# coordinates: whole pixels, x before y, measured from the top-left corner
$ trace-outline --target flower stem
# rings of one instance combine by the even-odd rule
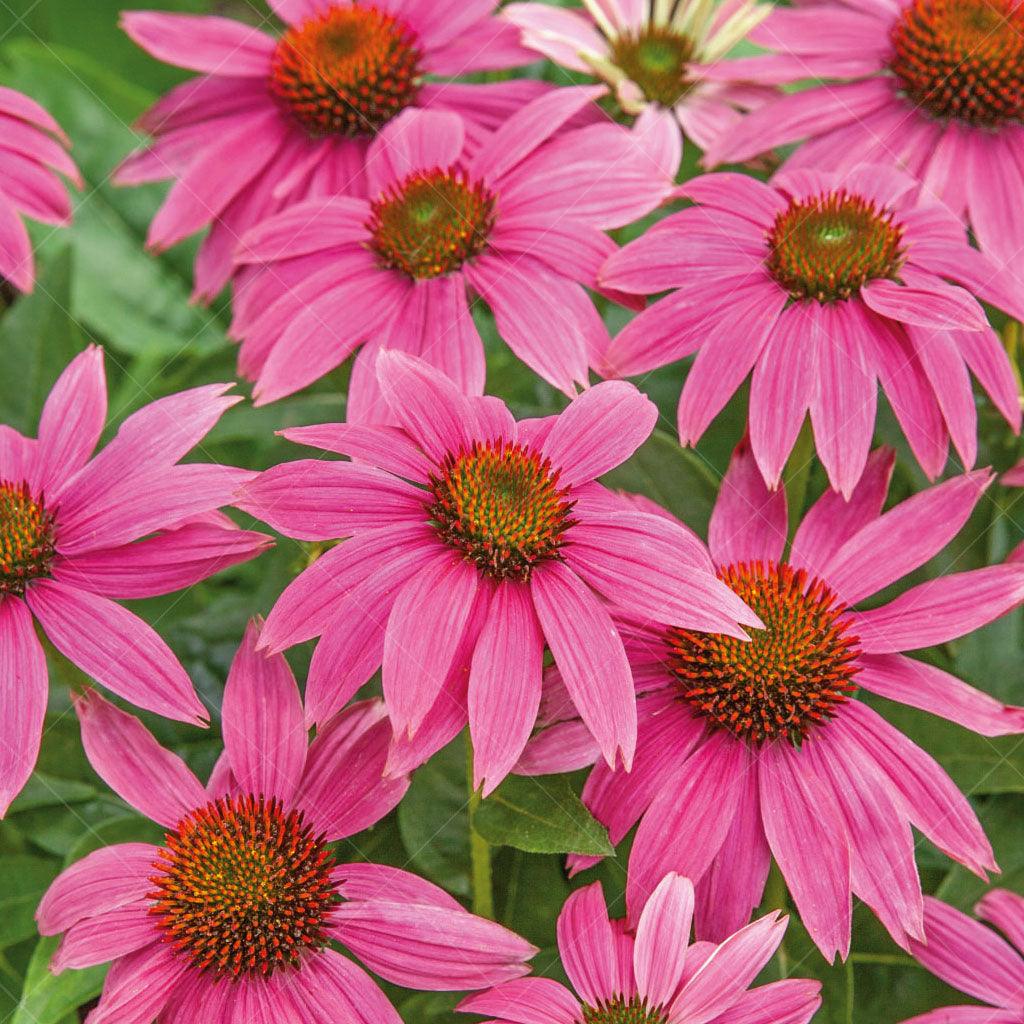
[[[764,911],[778,910],[785,911],[787,907],[787,900],[788,894],[785,880],[778,866],[773,860],[766,884],[763,905]],[[781,979],[788,977],[790,966],[789,957],[784,938],[778,948],[775,957]]]
[[[469,793],[468,811],[472,896],[472,904],[474,913],[485,918],[494,919],[493,894],[490,847],[486,840],[476,831],[474,823],[476,812],[482,800],[480,791],[475,789],[473,767],[474,761],[472,744],[467,731],[466,741],[467,759],[467,785]]]

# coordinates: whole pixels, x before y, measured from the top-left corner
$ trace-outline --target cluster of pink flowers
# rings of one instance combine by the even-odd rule
[[[108,418],[103,350],[88,346],[54,384],[33,439],[0,425],[0,814],[32,775],[48,698],[47,643],[97,684],[140,709],[199,726],[211,718],[183,666],[154,628],[117,602],[178,592],[266,550],[273,538],[241,528],[223,510],[236,509],[321,552],[247,630],[222,691],[223,752],[205,785],[138,720],[89,687],[73,695],[88,761],[113,792],[166,830],[165,843],[106,846],[64,870],[37,909],[40,932],[61,936],[53,971],[113,964],[89,1024],[401,1023],[386,994],[338,945],[386,981],[413,989],[477,991],[458,1007],[502,1024],[807,1024],[821,1003],[818,983],[793,979],[753,986],[787,928],[777,912],[754,919],[774,860],[807,933],[827,960],[849,956],[853,896],[870,907],[895,943],[947,982],[996,1008],[942,1009],[915,1022],[1021,1021],[1024,963],[986,927],[922,893],[912,829],[983,879],[999,867],[971,803],[934,759],[862,696],[893,700],[989,737],[1024,733],[1024,707],[1004,704],[910,652],[949,643],[1024,605],[1024,543],[1001,562],[890,590],[951,544],[997,477],[978,461],[977,381],[1014,434],[1022,427],[1020,380],[990,316],[1024,317],[1024,5],[1015,0],[808,0],[782,8],[750,0],[584,0],[582,8],[489,0],[269,0],[279,32],[220,17],[128,11],[123,28],[153,57],[199,73],[162,97],[139,122],[151,139],[117,168],[121,184],[173,180],[147,240],[158,251],[206,229],[195,263],[195,297],[210,300],[231,284],[239,369],[260,405],[297,393],[353,358],[342,421],[281,430],[315,455],[254,471],[185,459],[240,398],[218,383],[160,398],[131,414],[96,455]],[[633,830],[622,919],[610,919],[600,884],[575,889],[557,920],[559,955],[572,989],[528,972],[534,946],[415,875],[386,865],[336,862],[334,844],[376,824],[403,800],[413,772],[468,727],[474,788],[485,798],[511,773],[532,776],[589,769],[582,800],[618,846]],[[693,355],[678,403],[678,442],[694,446],[749,377],[748,425],[719,488],[706,542],[654,501],[601,484],[652,436],[659,410],[630,380]],[[72,213],[62,177],[81,183],[59,126],[28,97],[0,88],[0,276],[18,291],[32,288],[34,255],[22,218],[65,224]],[[487,387],[483,315],[514,355],[565,400],[559,414],[519,419]],[[895,452],[874,446],[879,387],[930,486],[885,510]],[[808,416],[828,487],[806,511],[788,508],[783,474]],[[522,67],[543,57],[597,82],[563,87],[522,76],[484,84],[459,77]],[[773,175],[718,170],[676,184],[686,136],[709,167],[758,159],[760,172],[776,167],[775,148],[804,140]],[[993,889],[977,912],[1022,945],[1024,899]],[[301,694],[283,651],[317,639]],[[608,302],[636,314],[612,337],[598,307]],[[625,245],[608,233],[657,216]],[[379,670],[382,698],[354,699]],[[1024,486],[1024,461],[995,485]],[[745,37],[769,52],[730,57]],[[953,443],[959,470],[940,483]],[[777,87],[810,78],[819,84],[793,93]],[[598,861],[571,855],[572,874]]]

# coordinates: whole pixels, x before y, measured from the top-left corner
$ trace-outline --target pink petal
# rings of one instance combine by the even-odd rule
[[[922,367],[932,386],[955,447],[965,468],[969,469],[974,465],[977,455],[977,410],[968,367],[952,332],[910,327],[908,332],[915,344]],[[960,337],[975,332],[958,332]]]
[[[357,965],[333,950],[328,949],[304,963],[293,979],[292,999],[303,1007],[304,1011],[294,1022],[288,1019],[288,1024],[310,1021],[314,1024],[321,1024],[341,1020],[355,1024],[402,1024],[401,1018],[377,984]]]
[[[599,744],[606,761],[614,768],[619,757],[627,768],[631,765],[636,743],[636,705],[631,673],[620,638],[608,612],[576,574],[560,563],[550,562],[536,568],[531,579],[531,591],[535,608],[545,637],[580,716]]]
[[[236,263],[270,263],[318,252],[331,247],[365,242],[368,236],[365,225],[370,213],[366,200],[349,196],[336,195],[328,198],[314,198],[292,204],[284,211],[262,221],[243,236],[235,252]]]
[[[522,43],[564,67],[585,74],[592,74],[592,68],[579,55],[580,50],[605,56],[608,44],[583,12],[563,9],[547,4],[518,2],[505,5],[501,15],[522,30]]]
[[[601,885],[596,882],[572,893],[565,902],[557,920],[558,947],[564,969],[573,987],[585,1003],[591,1006],[600,1006],[616,994],[616,962],[615,943]]]
[[[913,283],[901,284],[885,279],[872,280],[862,287],[860,293],[865,303],[877,313],[903,323],[940,329],[982,329],[988,325],[984,313],[977,301],[966,290],[927,275],[913,275],[910,279]]]
[[[1012,265],[1017,259],[1024,236],[1024,215],[1015,199],[1024,187],[1024,161],[1020,161],[1014,139],[973,132],[967,150],[966,186],[970,222],[981,248],[1007,266]]]
[[[79,920],[97,915],[144,899],[153,888],[151,878],[161,849],[141,842],[104,847],[93,852],[65,869],[53,882],[43,897],[35,914],[41,935],[54,935],[66,930]]]
[[[669,1010],[672,1019],[685,1021],[689,1024],[706,1024],[734,1005],[771,957],[782,940],[788,921],[786,917],[779,919],[776,912],[749,924],[718,946],[695,974],[688,980]]]
[[[34,260],[32,246],[27,230],[17,210],[7,195],[0,188],[0,273],[18,290],[28,292],[32,290],[34,283]]]
[[[963,636],[1000,617],[1024,601],[1024,566],[1017,564],[1003,564],[929,580],[911,589],[880,608],[856,613],[852,627],[860,639],[862,648],[866,653],[881,654],[925,648]]]
[[[259,623],[251,621],[229,671],[223,697],[222,722],[224,741],[233,774],[242,790],[276,798],[286,805],[291,803],[305,764],[307,740],[301,700],[295,679],[283,655],[266,655],[257,651]]]
[[[841,545],[823,569],[831,587],[837,591],[845,603],[852,605],[877,592],[923,565],[949,543],[965,524],[990,480],[989,473],[982,471],[958,477],[913,495],[880,517],[869,522]]]
[[[431,462],[400,428],[384,426],[347,423],[327,423],[317,425],[289,428],[280,431],[281,435],[295,443],[333,452],[366,462],[378,468],[421,484],[426,482],[433,468]]]
[[[858,657],[857,684],[875,694],[940,716],[984,736],[1010,735],[1024,732],[1024,708],[1004,704],[935,666],[896,654],[866,655]]]
[[[95,447],[106,421],[107,397],[102,348],[90,346],[69,364],[52,389],[42,411],[39,427],[39,451],[43,463],[38,484],[48,494],[85,465]]]
[[[921,964],[952,987],[991,1005],[1019,1010],[1024,1000],[1024,961],[1012,947],[988,928],[959,911],[929,896],[925,901],[925,923],[926,943],[913,943],[912,953]]]
[[[965,1006],[961,1007],[948,1007],[916,1016],[903,1022],[903,1024],[1017,1024],[1018,1016],[1015,1010],[1000,1011],[986,1006]]]
[[[821,982],[799,979],[791,979],[776,982],[745,992],[731,1008],[716,1018],[714,1024],[808,1024],[821,1005]]]
[[[89,1024],[149,1024],[158,1017],[177,987],[186,979],[189,968],[187,959],[175,955],[171,947],[164,942],[155,942],[116,961],[107,975],[98,1007],[88,1015]]]
[[[720,488],[709,526],[709,548],[717,565],[726,566],[747,562],[781,561],[787,537],[787,513],[785,490],[768,491],[748,444],[742,441],[735,450]]]
[[[544,639],[526,586],[507,581],[498,585],[492,598],[489,614],[473,655],[468,694],[469,717],[474,759],[474,788],[482,787],[485,798],[500,783],[519,759],[535,723],[540,702]]]
[[[273,39],[264,33],[232,19],[206,16],[194,16],[147,11],[125,11],[121,17],[121,25],[131,39],[157,59],[188,69],[236,77],[261,77],[268,73],[275,46]]]
[[[641,914],[636,929],[636,940],[633,960],[638,994],[652,1007],[666,1006],[678,990],[683,974],[694,906],[694,890],[690,880],[669,872],[652,894]]]
[[[83,746],[93,768],[115,792],[143,814],[163,826],[173,829],[190,813],[209,803],[204,788],[182,759],[160,745],[139,720],[117,708],[94,691],[87,691],[75,699],[75,709],[81,724]]]
[[[39,620],[49,639],[75,665],[98,682],[137,706],[179,721],[203,724],[208,717],[184,669],[166,644],[151,627],[126,609],[108,600],[54,581],[38,580],[33,583],[26,596],[30,608]]]
[[[679,196],[688,198],[699,204],[720,209],[747,219],[762,228],[769,228],[788,205],[786,198],[775,188],[748,175],[734,172],[719,172],[699,176],[684,182],[677,190]]]
[[[691,354],[699,347],[703,338],[693,327],[694,323],[701,324],[706,320],[709,311],[686,292],[676,292],[662,299],[633,318],[613,340],[604,354],[598,369],[605,376],[636,376],[668,364]]]
[[[631,920],[637,920],[647,900],[666,873],[671,871],[686,877],[700,880],[724,842],[746,783],[744,774],[750,770],[743,745],[728,734],[719,732],[710,735],[690,758],[667,779],[647,810],[639,826],[630,856],[626,895]]]
[[[581,720],[574,720],[555,723],[536,734],[527,744],[514,769],[516,774],[529,776],[553,774],[578,770],[589,767],[602,756],[600,748],[587,727]]]
[[[143,899],[79,920],[67,930],[51,961],[50,968],[55,975],[69,969],[82,969],[115,960],[160,940],[162,935],[150,911],[151,903]]]
[[[777,743],[762,749],[758,764],[761,795],[762,819],[769,844],[811,938],[830,963],[838,953],[844,960],[849,950],[851,923],[851,868],[847,834],[834,802],[795,749],[784,743]]]
[[[35,634],[32,617],[26,605],[16,597],[6,596],[0,598],[0,701],[5,710],[0,719],[0,819],[30,777],[37,759],[48,695],[48,675],[44,652]]]
[[[446,549],[406,584],[399,593],[389,617],[384,643],[382,676],[384,696],[396,733],[414,734],[441,690],[470,616],[480,577],[476,566],[458,559]]]
[[[412,107],[407,109],[389,123],[370,145],[366,165],[370,197],[377,197],[393,185],[418,172],[453,166],[462,154],[465,142],[465,131],[462,118],[453,113]]]
[[[582,1008],[574,996],[561,984],[550,979],[539,977],[528,977],[514,980],[463,1000],[457,1006],[458,1011],[496,1017],[518,1024],[574,1024],[581,1019]]]
[[[1005,889],[993,889],[985,894],[975,908],[975,914],[997,927],[1012,941],[1019,951],[1024,952],[1024,897]]]
[[[336,882],[339,894],[350,900],[382,900],[386,902],[399,901],[419,905],[436,906],[457,911],[462,909],[461,905],[444,890],[414,874],[394,867],[369,863],[352,863],[337,865],[332,872],[332,879]]]

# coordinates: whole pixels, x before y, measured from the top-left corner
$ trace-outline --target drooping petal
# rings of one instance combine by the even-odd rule
[[[107,975],[99,1006],[89,1014],[89,1024],[149,1024],[158,1017],[177,987],[189,972],[188,959],[177,956],[167,943],[157,941],[116,961]]]
[[[149,900],[141,899],[77,921],[67,930],[51,961],[50,968],[55,975],[67,969],[82,969],[117,959],[151,944],[161,938],[161,933],[150,911]]]
[[[208,802],[203,786],[181,758],[162,747],[139,720],[117,708],[94,691],[88,691],[75,699],[75,709],[81,724],[83,746],[93,768],[114,791],[141,813],[167,828],[174,829],[185,816]]]
[[[318,956],[309,959],[294,976],[293,997],[305,1011],[300,1019],[304,1021],[312,1020],[313,1024],[329,1024],[341,1020],[355,1024],[402,1024],[401,1018],[379,987],[361,968],[335,951],[327,949]]]
[[[985,894],[975,908],[975,912],[978,916],[999,928],[1013,943],[1024,954],[1024,897],[1007,889],[993,889]]]

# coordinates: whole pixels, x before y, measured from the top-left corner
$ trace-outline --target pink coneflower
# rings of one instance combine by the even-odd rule
[[[602,598],[611,597],[638,617],[745,636],[737,623],[759,624],[739,598],[715,577],[709,558],[688,532],[656,515],[626,509],[594,479],[626,460],[649,435],[657,417],[655,406],[626,382],[605,382],[581,394],[559,416],[516,422],[500,399],[468,397],[437,370],[406,354],[384,350],[378,356],[380,389],[400,427],[330,424],[282,431],[290,440],[350,456],[359,462],[308,460],[279,465],[262,474],[241,492],[241,506],[290,537],[306,540],[352,538],[333,548],[289,585],[268,617],[261,644],[272,653],[319,635],[306,690],[307,720],[319,722],[333,715],[382,664],[384,697],[398,742],[389,767],[420,764],[469,722],[474,748],[476,781],[489,793],[517,761],[537,717],[545,645],[561,667],[572,701],[610,763],[632,763],[636,725],[635,691],[621,640]]]
[[[743,81],[741,76],[729,77],[730,61],[721,59],[755,26],[769,14],[771,6],[751,0],[742,0],[718,6],[704,0],[582,0],[585,11],[534,2],[510,3],[501,13],[522,30],[522,43],[572,71],[595,74],[609,84],[623,112],[639,116],[634,128],[660,150],[663,170],[674,179],[682,154],[682,134],[704,149],[735,126],[743,111],[757,107],[776,95],[776,89]],[[704,67],[713,65],[718,75],[714,81],[702,80]]]
[[[576,994],[553,980],[535,977],[522,978],[465,999],[457,1009],[496,1019],[495,1024],[806,1024],[821,1004],[819,981],[787,980],[749,989],[780,943],[789,919],[772,913],[740,929],[718,945],[706,942],[689,943],[695,891],[689,879],[670,873],[664,877],[643,908],[634,928],[626,919],[610,920],[599,882],[576,891],[567,899],[557,922],[557,938],[562,964]]]
[[[91,692],[75,700],[85,749],[94,770],[130,805],[168,830],[163,847],[137,843],[104,847],[69,868],[51,885],[36,914],[42,934],[65,933],[50,968],[55,972],[113,961],[91,1024],[206,1022],[358,1021],[362,1024],[400,1024],[397,1013],[372,979],[328,944],[339,942],[385,979],[414,989],[442,990],[478,989],[522,976],[535,948],[503,927],[470,914],[442,890],[403,870],[371,864],[336,864],[329,844],[370,827],[395,807],[408,787],[408,778],[381,778],[391,732],[379,701],[361,702],[334,718],[309,745],[298,688],[283,655],[267,658],[257,651],[258,627],[251,625],[233,663],[224,694],[223,725],[225,750],[205,788],[182,760],[159,744],[140,722]]]
[[[903,167],[921,181],[925,195],[937,197],[970,224],[982,248],[1004,264],[1019,263],[1024,243],[1024,214],[1015,199],[1024,191],[1024,6],[1017,0],[811,0],[791,9],[778,9],[750,35],[753,40],[779,53],[741,60],[738,68],[754,80],[780,83],[814,79],[814,85],[759,108],[711,148],[708,161],[733,163],[782,145],[808,139],[788,160],[787,167],[829,169],[843,174],[864,160]]]
[[[681,443],[694,444],[752,370],[749,427],[754,455],[767,482],[775,486],[809,409],[817,449],[833,486],[848,496],[863,470],[872,439],[879,381],[923,470],[934,479],[945,465],[950,435],[966,468],[976,458],[976,410],[968,371],[973,372],[1014,430],[1020,430],[1021,410],[1016,380],[1005,351],[975,295],[1021,318],[1024,302],[986,257],[969,246],[956,219],[938,204],[914,204],[912,179],[883,167],[863,165],[841,176],[811,170],[783,171],[770,185],[736,174],[711,174],[687,182],[679,191],[699,204],[670,216],[610,258],[599,277],[603,285],[642,294],[674,291],[628,324],[606,352],[607,372],[625,376],[642,373],[698,352],[681,394],[678,416]]]
[[[929,897],[925,898],[925,931],[927,943],[912,943],[912,953],[921,964],[946,983],[987,1005],[948,1007],[915,1017],[902,1024],[1018,1024],[1024,1013],[1024,897],[1004,889],[993,889],[974,907],[977,915],[1000,930],[1010,939],[1011,945],[985,926],[939,900]]]
[[[71,219],[71,205],[67,190],[59,175],[64,175],[77,186],[83,184],[78,170],[67,152],[67,138],[51,115],[32,99],[10,88],[0,87],[0,280],[23,292],[31,291],[34,284],[34,260],[31,242],[21,217],[26,217],[48,224],[67,225]]]
[[[1001,480],[1002,485],[1010,486],[1024,487],[1024,460],[1002,475]],[[1017,561],[1024,562],[1024,541],[1014,549],[1008,557],[1012,560]]]
[[[270,7],[287,27],[274,35],[224,17],[127,11],[122,23],[133,40],[157,58],[203,74],[173,89],[142,117],[140,127],[154,136],[153,145],[123,162],[116,179],[124,185],[173,178],[176,183],[151,225],[147,244],[161,250],[209,225],[211,230],[200,250],[195,269],[197,297],[210,299],[228,281],[237,240],[248,228],[292,202],[312,196],[342,192],[365,195],[365,166],[370,154],[380,150],[378,132],[401,111],[414,107],[455,111],[467,120],[468,132],[475,141],[548,86],[524,79],[487,84],[464,84],[435,78],[512,67],[530,61],[533,55],[519,45],[514,27],[494,16],[495,0],[271,0]]]
[[[597,763],[584,789],[584,800],[618,843],[642,816],[631,853],[627,897],[632,921],[665,872],[675,870],[698,881],[697,935],[718,940],[746,921],[762,897],[772,855],[783,873],[805,926],[826,957],[849,952],[851,889],[873,910],[901,946],[922,936],[922,895],[915,863],[911,824],[957,861],[979,874],[996,869],[990,846],[968,801],[936,762],[855,694],[859,689],[941,716],[985,736],[1024,733],[1024,708],[1005,706],[937,667],[905,656],[902,651],[931,647],[971,632],[1024,601],[1024,565],[1004,564],[934,578],[869,611],[849,610],[927,562],[956,535],[984,491],[991,475],[982,470],[949,480],[881,513],[894,460],[891,452],[876,450],[849,503],[830,490],[810,509],[797,530],[787,557],[786,492],[768,492],[748,449],[741,444],[726,474],[710,525],[709,547],[719,575],[766,623],[745,645],[731,637],[620,621],[640,697],[637,750],[632,773],[614,772]],[[580,723],[569,719],[558,678],[551,679],[548,719],[560,719],[529,745],[521,769],[534,774],[580,767],[597,756]]]
[[[467,152],[464,122],[456,114],[416,111],[404,114],[380,133],[380,148],[367,167],[369,200],[339,196],[305,201],[254,229],[242,241],[238,258],[245,264],[265,264],[239,288],[234,332],[244,339],[239,361],[241,372],[256,379],[256,402],[265,403],[294,392],[334,368],[364,341],[370,340],[356,360],[349,395],[348,422],[377,420],[385,413],[373,366],[381,345],[426,358],[470,393],[482,394],[485,374],[484,350],[469,309],[466,289],[473,288],[492,308],[501,334],[516,354],[544,379],[569,395],[588,383],[588,368],[609,343],[606,329],[583,286],[595,287],[598,268],[617,247],[604,232],[648,213],[669,194],[669,179],[651,173],[648,154],[623,127],[606,122],[554,135],[601,91],[589,86],[555,91],[526,105],[472,153]]]
[[[0,686],[4,687],[4,713],[0,715],[0,815],[30,776],[38,752],[48,684],[45,656],[33,627],[34,617],[54,646],[85,673],[132,704],[184,722],[204,721],[207,716],[180,662],[150,626],[113,600],[157,596],[188,587],[222,569],[255,556],[271,541],[263,535],[240,530],[215,510],[230,503],[235,490],[255,474],[228,466],[178,463],[240,398],[224,395],[230,385],[203,386],[153,402],[127,418],[109,446],[90,459],[107,419],[107,398],[102,349],[92,346],[73,360],[56,383],[43,408],[37,441],[0,424]]]

